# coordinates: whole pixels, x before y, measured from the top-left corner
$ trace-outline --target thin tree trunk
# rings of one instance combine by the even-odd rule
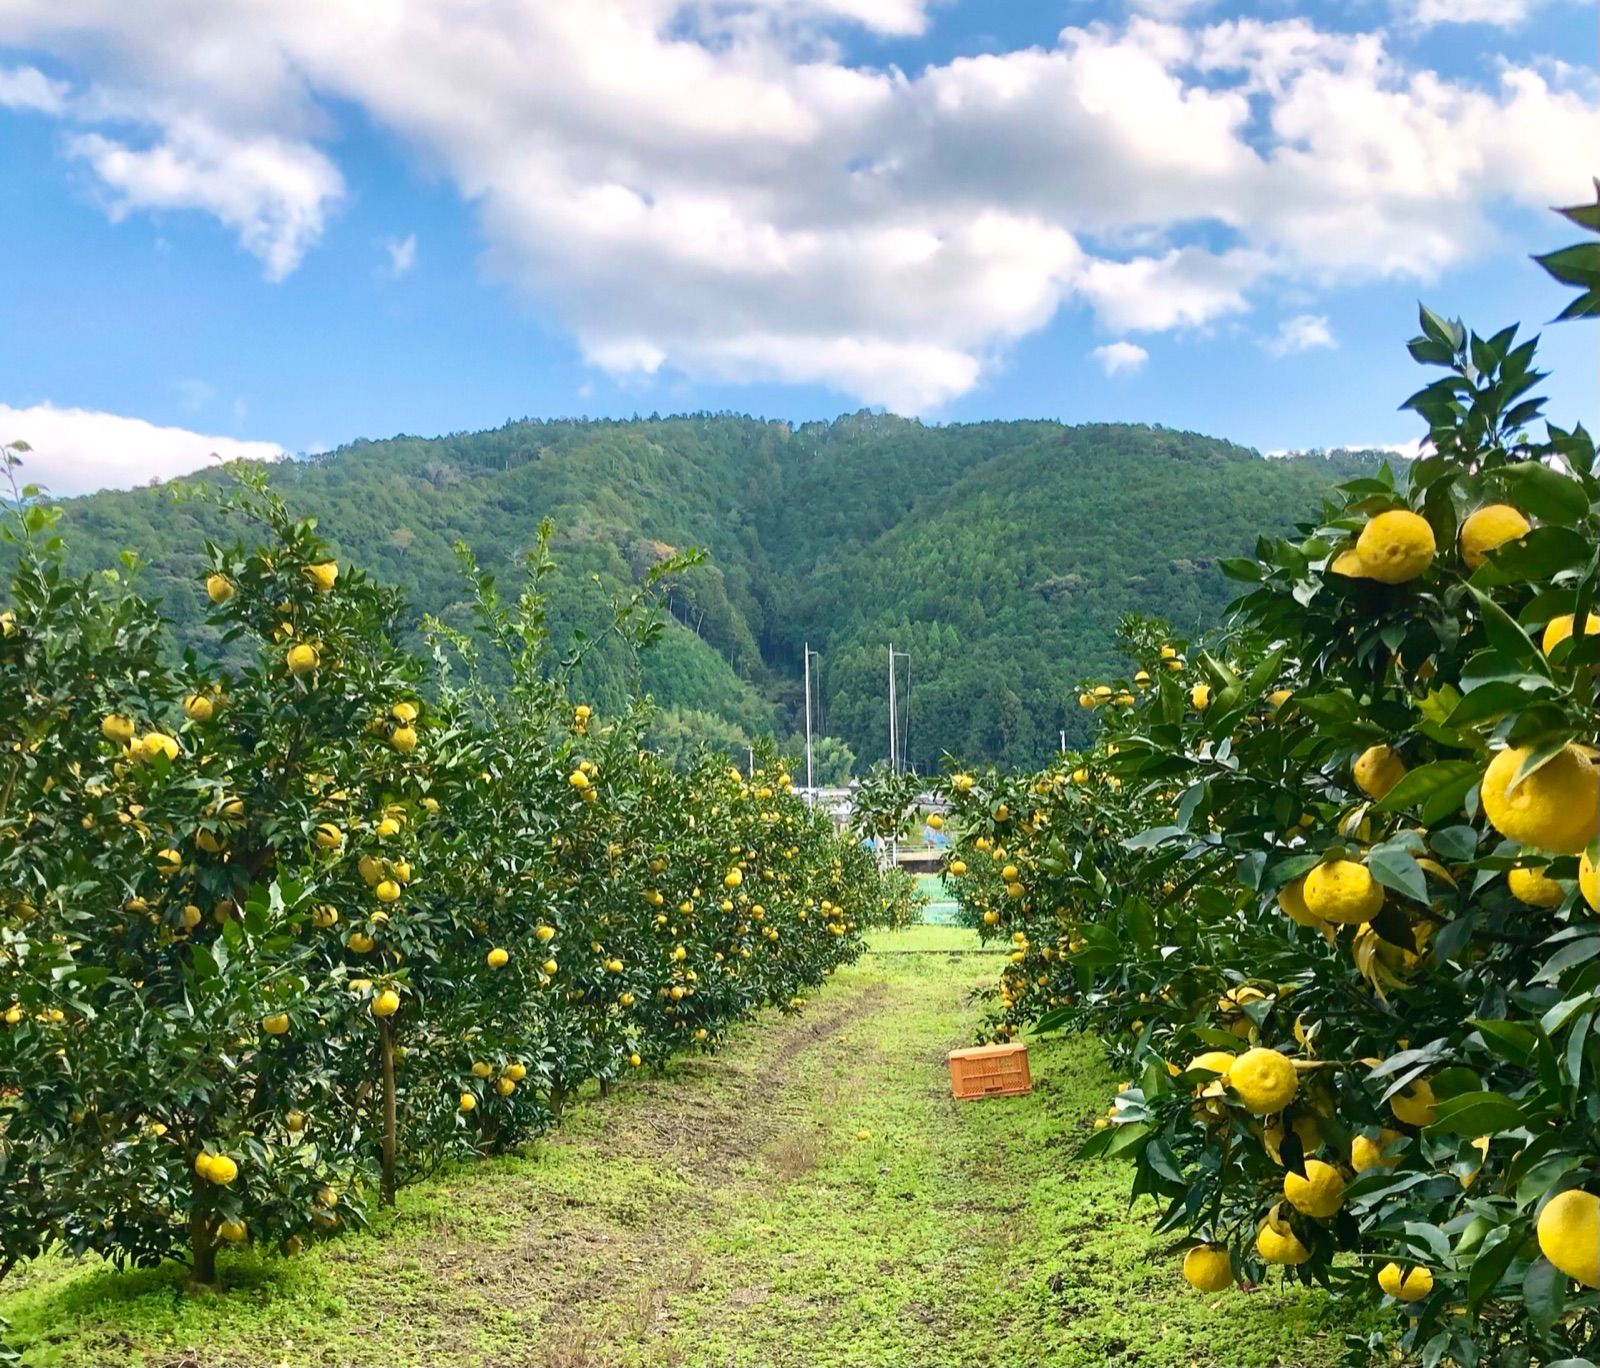
[[[189,1227],[192,1257],[191,1273],[188,1281],[189,1291],[214,1291],[217,1287],[217,1274],[216,1265],[217,1241],[212,1219],[207,1181],[196,1173],[193,1178]]]
[[[381,1200],[383,1205],[394,1206],[396,1191],[397,1116],[393,1035],[390,1019],[384,1018],[379,1021],[383,1100],[383,1122]]]

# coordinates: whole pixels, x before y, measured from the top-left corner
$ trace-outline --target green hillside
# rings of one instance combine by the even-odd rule
[[[1114,666],[1114,625],[1125,612],[1164,616],[1186,630],[1215,620],[1231,594],[1214,564],[1314,508],[1322,491],[1372,458],[1311,456],[1269,461],[1224,441],[1146,426],[1004,422],[938,427],[866,413],[799,427],[735,416],[703,414],[650,420],[517,422],[491,432],[356,442],[327,455],[278,467],[273,479],[295,512],[314,517],[346,558],[405,588],[413,611],[470,626],[454,542],[469,542],[484,568],[505,576],[532,544],[541,517],[557,523],[551,616],[559,640],[604,626],[606,592],[619,593],[670,551],[698,545],[710,558],[671,591],[672,627],[644,665],[646,683],[667,711],[660,740],[675,747],[705,737],[732,748],[755,732],[791,733],[799,723],[802,643],[823,652],[816,671],[822,725],[868,763],[886,750],[885,645],[910,650],[908,758],[926,769],[945,751],[1029,763],[1082,726],[1074,701],[1081,677]],[[109,566],[124,549],[139,554],[146,589],[163,598],[185,641],[208,655],[226,654],[204,625],[198,585],[204,539],[234,536],[208,504],[173,498],[171,487],[93,495],[70,502],[61,526],[79,568]],[[584,690],[600,708],[622,701],[630,663],[609,643],[584,662]]]

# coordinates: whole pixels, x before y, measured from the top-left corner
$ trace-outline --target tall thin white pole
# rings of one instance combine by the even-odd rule
[[[896,698],[895,670],[894,665],[895,653],[892,643],[889,644],[888,659],[889,758],[891,773],[898,773],[897,744]]]
[[[1065,741],[1065,732],[1063,728],[1060,732],[1060,750],[1062,754],[1065,754],[1067,748]]]
[[[808,804],[814,807],[815,797],[813,774],[812,731],[811,674],[810,667],[811,653],[807,642],[804,646],[805,727],[805,743],[806,783]]]
[[[895,667],[895,652],[891,641],[888,652],[888,663],[889,757],[891,776],[898,773]],[[891,867],[897,867],[897,832],[892,831],[890,835],[889,848]]]

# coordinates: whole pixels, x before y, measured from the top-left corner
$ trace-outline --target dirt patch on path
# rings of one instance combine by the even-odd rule
[[[731,1218],[742,1193],[793,1181],[815,1167],[822,1141],[811,1115],[818,1099],[807,1078],[874,1009],[884,981],[869,969],[855,969],[822,991],[801,1017],[770,1016],[738,1032],[719,1054],[679,1060],[664,1076],[633,1079],[607,1099],[587,1098],[571,1110],[565,1126],[488,1182],[508,1216],[506,1238],[466,1244],[456,1232],[431,1234],[393,1262],[409,1292],[398,1305],[376,1297],[370,1310],[378,1316],[426,1314],[437,1326],[436,1346],[475,1341],[482,1362],[564,1368],[619,1363],[619,1339],[638,1349],[670,1328],[672,1300],[703,1287],[705,1262],[695,1248],[698,1232]],[[738,1297],[751,1306],[763,1299],[760,1292],[743,1288]],[[459,1197],[476,1204],[485,1194],[462,1190]],[[418,1296],[418,1282],[437,1290]]]

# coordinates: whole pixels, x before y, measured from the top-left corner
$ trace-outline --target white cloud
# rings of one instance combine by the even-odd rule
[[[1504,64],[1491,85],[1414,65],[1383,32],[1333,33],[1301,18],[1212,21],[1186,0],[1140,0],[1147,13],[1063,30],[1053,44],[955,59],[914,73],[847,62],[833,32],[842,24],[889,36],[922,33],[939,11],[926,0],[534,0],[492,6],[416,0],[374,11],[355,0],[276,0],[270,5],[196,5],[190,0],[3,0],[0,42],[51,56],[82,85],[62,108],[81,127],[68,144],[102,182],[112,212],[195,209],[227,223],[275,279],[290,273],[319,238],[345,187],[330,157],[336,112],[349,107],[398,138],[476,208],[487,244],[485,267],[567,324],[590,362],[611,372],[824,383],[868,401],[930,409],[973,387],[1007,347],[1065,308],[1086,307],[1112,333],[1198,328],[1248,312],[1265,291],[1315,293],[1356,279],[1427,279],[1494,243],[1502,205],[1542,206],[1581,197],[1600,118],[1583,78],[1540,63]]]
[[[1270,262],[1262,253],[1239,251],[1217,254],[1197,248],[1182,248],[1157,257],[1145,256],[1126,261],[1096,260],[1086,268],[1078,287],[1107,325],[1124,330],[1164,331],[1181,326],[1198,326],[1227,314],[1247,311],[1246,289],[1268,273]]]
[[[1148,359],[1149,353],[1144,347],[1124,341],[1118,341],[1095,348],[1091,354],[1102,367],[1109,378],[1121,374],[1132,374],[1142,368]]]
[[[69,90],[66,83],[50,79],[33,67],[0,68],[0,108],[27,110],[56,115],[62,113],[66,106]]]
[[[389,239],[383,244],[389,260],[388,273],[394,278],[399,278],[410,272],[415,265],[417,245],[416,236],[413,232],[402,239]]]
[[[1445,24],[1477,23],[1504,28],[1515,27],[1527,19],[1538,0],[1396,0],[1396,9],[1401,18],[1423,27]]]
[[[1319,348],[1332,348],[1337,345],[1327,318],[1319,315],[1303,314],[1282,321],[1276,333],[1261,344],[1272,355],[1281,357]]]
[[[22,457],[21,482],[43,484],[53,495],[67,497],[105,488],[127,488],[194,472],[222,459],[277,460],[286,454],[276,443],[213,436],[118,415],[75,408],[59,408],[48,403],[20,409],[0,404],[0,442],[26,441],[33,450]]]
[[[263,262],[268,280],[280,281],[297,268],[305,252],[321,236],[327,213],[343,194],[343,181],[335,166],[315,148],[267,133],[235,137],[193,118],[171,122],[160,141],[139,149],[92,132],[74,137],[69,145],[72,154],[88,162],[111,194],[109,210],[115,220],[134,210],[203,210],[237,232],[242,245]]]

